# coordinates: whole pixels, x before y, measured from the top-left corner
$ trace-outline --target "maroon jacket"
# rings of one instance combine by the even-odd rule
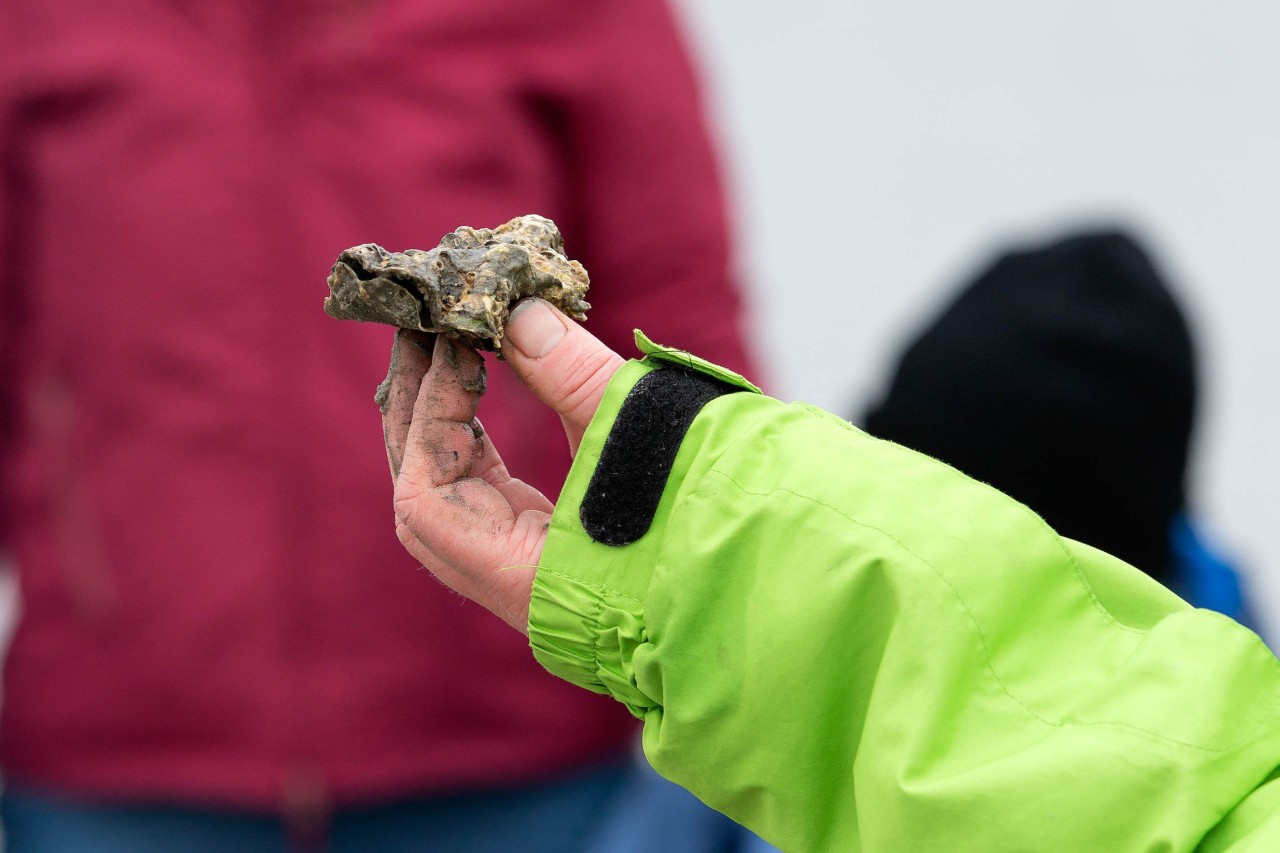
[[[327,272],[340,250],[358,242],[427,249],[457,225],[492,226],[530,211],[553,217],[593,279],[589,329],[626,352],[633,327],[743,371],[738,295],[728,278],[724,205],[688,62],[662,0],[390,0],[380,3],[237,0],[6,0],[0,7],[0,452],[0,541],[18,566],[23,612],[5,667],[0,746],[9,779],[99,797],[176,799],[259,808],[357,802],[540,778],[590,762],[622,747],[633,729],[622,706],[560,682],[538,668],[521,636],[417,570],[394,536],[390,485],[372,392],[386,370],[392,330],[331,320],[321,310]],[[497,365],[480,415],[516,475],[553,492],[569,463],[560,426]]]

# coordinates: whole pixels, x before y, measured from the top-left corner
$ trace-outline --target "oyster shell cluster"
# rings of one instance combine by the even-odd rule
[[[381,323],[450,336],[471,347],[499,352],[512,305],[523,297],[536,296],[551,302],[568,315],[582,321],[590,305],[583,299],[590,282],[583,265],[565,256],[562,236],[550,218],[526,214],[493,229],[462,227],[443,237],[435,249],[389,252],[375,244],[362,244],[341,252],[327,281],[331,292],[324,302],[324,309],[331,317]]]

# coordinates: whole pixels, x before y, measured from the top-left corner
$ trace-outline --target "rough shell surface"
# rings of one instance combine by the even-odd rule
[[[436,249],[389,252],[374,243],[355,246],[341,253],[327,281],[331,292],[324,302],[324,311],[335,318],[375,322],[452,336],[471,347],[498,351],[511,306],[522,297],[535,296],[545,299],[570,316],[582,320],[590,306],[583,298],[590,283],[583,265],[565,256],[562,236],[553,222],[545,217],[526,214],[493,229],[462,227],[443,237]]]

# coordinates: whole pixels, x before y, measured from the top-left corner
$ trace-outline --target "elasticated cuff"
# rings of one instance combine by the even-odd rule
[[[645,696],[636,686],[632,664],[637,649],[648,642],[643,604],[661,547],[665,518],[669,514],[673,488],[666,488],[648,531],[623,546],[605,544],[592,538],[583,527],[581,508],[602,452],[627,397],[640,379],[664,362],[703,374],[736,389],[759,393],[756,387],[736,374],[678,350],[659,347],[637,332],[637,345],[646,355],[645,361],[627,361],[610,382],[600,406],[586,432],[553,515],[533,587],[528,627],[532,653],[550,672],[584,688],[614,696],[639,717],[657,704],[656,697]],[[676,464],[669,476],[677,484],[683,476],[683,465]],[[696,452],[696,447],[680,447],[684,459]]]

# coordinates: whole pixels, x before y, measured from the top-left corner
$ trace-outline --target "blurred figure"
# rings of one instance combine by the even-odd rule
[[[282,850],[578,850],[637,776],[629,754],[636,722],[609,698],[587,694],[543,672],[515,633],[415,569],[394,535],[389,477],[369,430],[379,417],[371,396],[386,367],[392,330],[329,320],[320,309],[329,267],[342,249],[361,242],[427,249],[457,225],[494,226],[525,212],[553,217],[594,280],[590,328],[614,348],[628,348],[634,321],[656,338],[750,373],[740,333],[740,293],[729,275],[724,201],[689,62],[664,1],[454,0],[131,0],[6,0],[0,11],[0,545],[11,554],[20,579],[21,613],[6,664],[0,738],[9,851]],[[544,455],[547,431],[562,428],[506,371],[496,371],[481,416],[520,475],[545,492],[562,481],[570,459]]]
[[[1183,311],[1142,248],[1124,232],[1078,234],[1045,246],[1007,253],[962,290],[903,352],[884,398],[864,418],[867,431],[940,459],[1026,503],[1060,533],[1123,558],[1197,605],[1217,610],[1251,624],[1235,571],[1207,547],[1187,512],[1187,464],[1196,406],[1196,367],[1192,340]]]

